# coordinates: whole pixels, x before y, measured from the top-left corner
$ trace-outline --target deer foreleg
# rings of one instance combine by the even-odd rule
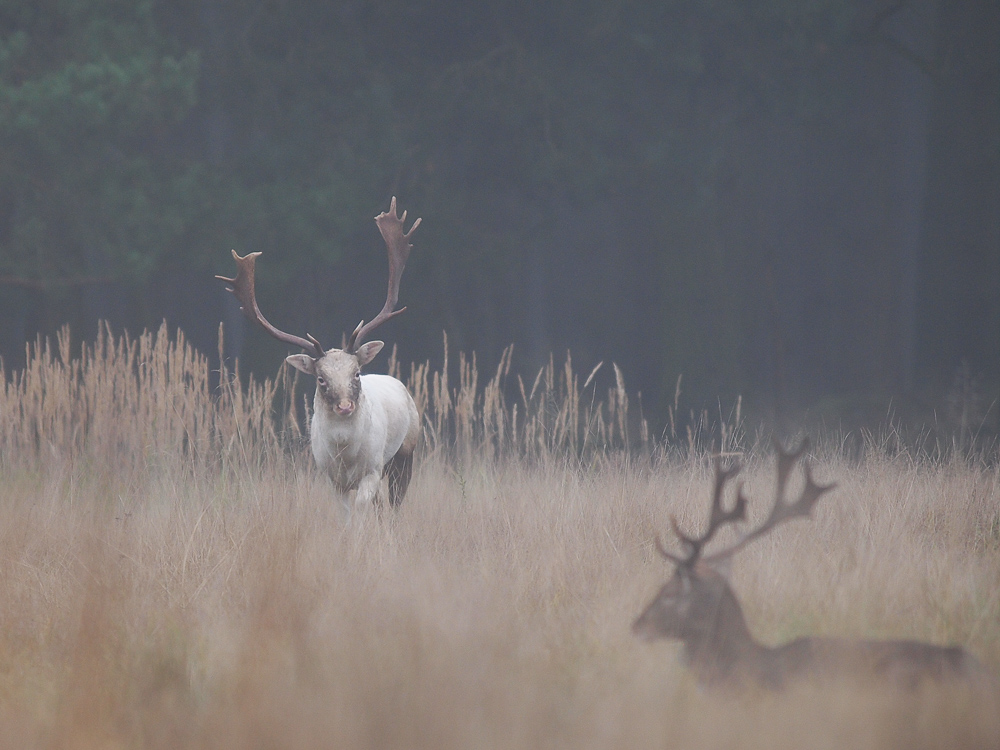
[[[363,477],[358,485],[355,498],[355,506],[361,506],[375,503],[377,499],[380,488],[381,476],[380,472],[371,472]]]

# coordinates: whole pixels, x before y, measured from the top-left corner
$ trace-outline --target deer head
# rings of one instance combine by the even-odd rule
[[[642,639],[672,638],[684,641],[690,659],[699,662],[704,672],[716,664],[721,669],[736,663],[755,647],[742,614],[741,608],[726,579],[713,565],[726,562],[743,546],[784,522],[799,517],[808,517],[814,505],[834,484],[823,486],[814,483],[809,465],[804,462],[805,485],[799,498],[793,502],[785,500],[786,486],[792,469],[807,447],[805,441],[797,451],[788,452],[778,449],[778,472],[775,502],[767,518],[756,528],[744,534],[726,548],[710,555],[703,554],[705,546],[722,526],[745,521],[747,501],[741,484],[731,509],[724,508],[725,485],[740,471],[738,467],[723,468],[720,459],[716,460],[715,477],[708,526],[701,536],[690,536],[679,529],[675,519],[671,518],[672,529],[686,550],[686,554],[678,555],[668,551],[657,536],[656,545],[660,555],[675,564],[675,572],[633,624],[633,632]]]
[[[316,407],[323,405],[330,414],[345,418],[352,416],[357,409],[361,396],[361,368],[372,360],[384,346],[382,341],[365,342],[367,337],[375,328],[404,311],[405,307],[396,309],[400,280],[412,246],[409,239],[422,221],[417,218],[408,232],[403,233],[406,211],[399,217],[396,213],[396,200],[393,196],[388,210],[374,218],[387,246],[389,262],[389,275],[387,297],[382,310],[367,324],[363,321],[356,327],[344,349],[324,350],[319,341],[308,333],[304,339],[277,329],[264,318],[257,305],[254,288],[256,259],[262,253],[254,252],[242,257],[232,251],[238,269],[235,278],[215,277],[230,284],[245,316],[279,341],[304,349],[308,353],[292,355],[285,359],[288,364],[316,378]]]

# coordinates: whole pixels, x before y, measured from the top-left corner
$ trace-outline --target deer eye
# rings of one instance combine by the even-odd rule
[[[360,371],[357,371],[354,376],[356,380],[360,380],[361,376],[361,375]]]
[[[325,388],[327,384],[325,378],[321,376],[317,376],[317,381],[319,385],[323,388]]]

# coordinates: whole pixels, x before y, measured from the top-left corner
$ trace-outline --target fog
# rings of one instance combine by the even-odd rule
[[[331,344],[381,307],[385,285],[384,250],[372,219],[395,195],[411,217],[423,217],[400,293],[408,311],[378,332],[404,361],[441,361],[445,334],[452,350],[474,351],[486,372],[513,343],[515,368],[528,374],[569,350],[579,371],[614,360],[653,424],[663,426],[680,377],[683,409],[728,409],[739,395],[748,414],[789,424],[805,416],[846,425],[891,417],[996,434],[1000,359],[1000,10],[990,1],[870,3],[845,0],[789,5],[772,2],[495,3],[458,7],[442,2],[253,3],[242,0],[202,0],[123,9],[86,4],[13,8],[0,15],[0,321],[0,352],[9,371],[23,362],[25,342],[69,324],[76,340],[92,339],[100,319],[134,334],[165,321],[214,357],[220,320],[226,323],[226,354],[257,374],[273,376],[286,351],[245,322],[213,274],[232,274],[229,250],[264,252],[258,267],[259,300],[266,316],[282,329]]]

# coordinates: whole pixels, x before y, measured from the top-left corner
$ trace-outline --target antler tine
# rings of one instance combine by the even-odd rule
[[[727,481],[737,475],[742,468],[737,464],[725,469],[721,469],[721,458],[716,458],[716,465],[717,480],[713,493],[713,501],[710,513],[710,520],[709,529],[704,540],[705,542],[714,534],[715,530],[725,524],[743,520],[745,515],[745,499],[742,494],[742,484],[738,493],[736,502],[732,510],[725,511],[722,504],[724,487]]]
[[[216,274],[216,278],[232,285],[229,291],[235,295],[241,306],[241,310],[250,321],[258,324],[269,334],[280,341],[299,347],[312,353],[313,358],[321,358],[324,354],[323,348],[315,338],[308,334],[306,339],[281,331],[268,322],[261,313],[257,305],[255,297],[255,259],[262,254],[254,251],[242,257],[232,250],[232,255],[237,264],[237,274],[233,279]]]
[[[686,565],[685,560],[666,550],[659,534],[657,534],[655,538],[655,543],[657,551],[662,557],[679,565]],[[676,532],[676,525],[671,518],[671,520]]]
[[[799,517],[809,517],[813,508],[822,495],[835,488],[836,484],[822,485],[817,484],[812,477],[811,467],[807,461],[802,464],[805,477],[805,485],[799,498],[794,501],[785,501],[785,489],[790,472],[794,465],[806,450],[807,443],[805,439],[797,450],[786,452],[778,445],[778,474],[774,505],[765,521],[757,528],[743,535],[735,544],[704,559],[708,562],[714,562],[727,558],[754,539],[766,533],[781,523]]]
[[[345,351],[354,352],[359,342],[358,338],[366,321],[361,320],[352,333],[345,348]]]
[[[776,493],[778,497],[783,498],[788,479],[795,464],[808,448],[809,444],[809,440],[807,436],[802,441],[798,449],[785,451],[777,438],[774,439],[774,446],[777,453],[777,484]]]
[[[393,195],[390,204],[389,211],[376,215],[375,220],[386,244],[389,260],[389,276],[387,296],[383,307],[376,317],[366,324],[363,320],[352,334],[346,350],[353,354],[371,331],[386,321],[405,311],[405,306],[395,310],[398,299],[400,280],[412,246],[408,241],[421,222],[420,217],[415,221],[408,232],[404,233],[403,228],[407,213],[404,209],[402,217],[396,215],[396,199]]]
[[[732,509],[726,511],[723,505],[724,490],[728,481],[739,473],[740,465],[734,465],[727,468],[722,467],[721,459],[717,458],[715,464],[715,479],[708,527],[700,537],[691,537],[680,530],[675,518],[671,517],[672,532],[689,548],[688,556],[682,561],[673,556],[664,555],[686,567],[693,566],[700,557],[705,544],[712,538],[717,530],[726,524],[745,520],[746,498],[742,495],[742,486],[737,494],[737,498]]]

